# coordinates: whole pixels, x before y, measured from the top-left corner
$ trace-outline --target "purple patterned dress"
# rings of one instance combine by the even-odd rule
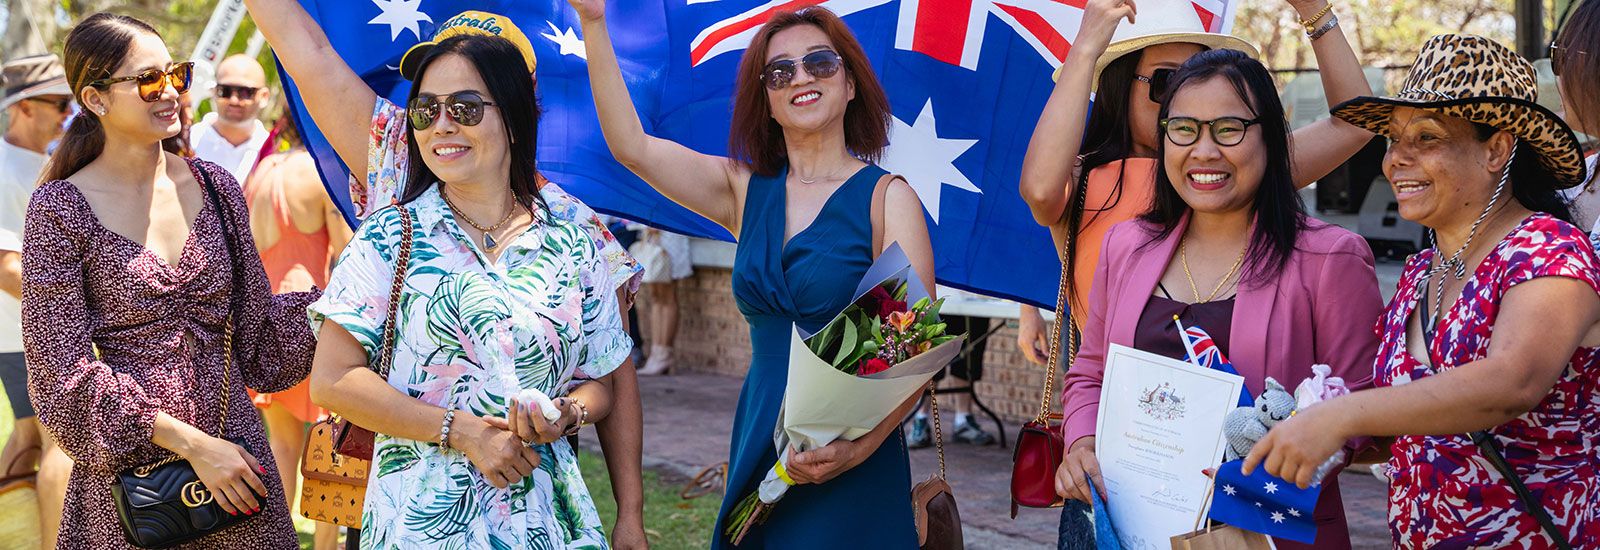
[[[271,473],[260,476],[269,491],[257,515],[183,548],[247,548],[253,550],[297,548],[297,539],[263,427],[245,388],[269,393],[289,388],[308,376],[315,342],[304,310],[321,291],[273,295],[255,249],[240,188],[226,170],[205,161],[190,161],[197,182],[202,171],[210,175],[227,210],[228,230],[239,249],[251,252],[238,258],[240,279],[235,281],[222,221],[208,198],[175,265],[170,265],[143,246],[102,226],[79,190],[67,181],[47,181],[35,191],[27,212],[23,250],[23,329],[32,396],[40,419],[74,460],[58,548],[128,548],[118,523],[110,489],[116,472],[170,455],[151,441],[156,413],[162,411],[209,433],[216,433],[224,387],[223,329],[233,303],[235,318],[234,366],[227,388],[226,437],[239,442]]]
[[[1432,367],[1425,366],[1406,350],[1406,323],[1416,306],[1421,276],[1431,264],[1432,250],[1413,255],[1407,263],[1396,293],[1380,320],[1381,338],[1375,374],[1377,386],[1398,386],[1485,358],[1502,298],[1513,286],[1543,276],[1574,278],[1600,291],[1600,272],[1594,248],[1579,229],[1547,215],[1538,214],[1528,217],[1495,248],[1471,274],[1457,303],[1441,315],[1438,333],[1429,349]],[[1401,436],[1392,446],[1389,521],[1397,548],[1550,548],[1554,546],[1519,502],[1512,489],[1466,434],[1443,436]],[[1578,348],[1562,376],[1536,408],[1489,431],[1500,444],[1510,465],[1567,535],[1574,548],[1600,548],[1600,414],[1600,348]]]

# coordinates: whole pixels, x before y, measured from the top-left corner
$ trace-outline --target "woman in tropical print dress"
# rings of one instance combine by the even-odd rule
[[[363,517],[362,547],[511,548],[603,548],[607,544],[594,505],[579,475],[575,454],[561,435],[609,414],[611,398],[608,374],[625,360],[631,345],[620,324],[612,277],[596,245],[582,225],[553,217],[539,191],[534,166],[537,120],[532,79],[489,68],[533,63],[513,42],[494,36],[455,36],[414,52],[405,75],[415,80],[408,115],[412,135],[405,189],[399,204],[370,216],[335,268],[328,295],[310,308],[322,331],[312,379],[312,396],[318,403],[380,434]],[[393,272],[403,231],[414,238],[396,318],[392,369],[385,381],[366,367],[380,357]],[[522,413],[516,395],[529,388],[556,395],[560,417],[552,422]]]
[[[1274,427],[1245,460],[1246,472],[1261,464],[1271,473],[1305,486],[1314,470],[1348,437],[1391,436],[1389,523],[1396,548],[1556,548],[1530,510],[1540,508],[1551,517],[1551,529],[1577,549],[1600,547],[1600,392],[1600,261],[1584,232],[1571,224],[1568,206],[1556,191],[1584,182],[1585,169],[1575,136],[1557,116],[1536,104],[1535,69],[1512,50],[1480,36],[1436,35],[1423,48],[1397,98],[1361,98],[1336,107],[1334,116],[1389,136],[1392,142],[1382,168],[1396,188],[1400,214],[1435,231],[1437,245],[1408,259],[1395,296],[1378,322],[1380,333],[1374,388],[1310,407]],[[1512,483],[1489,459],[1495,448],[1531,494],[1532,506],[1518,498]]]

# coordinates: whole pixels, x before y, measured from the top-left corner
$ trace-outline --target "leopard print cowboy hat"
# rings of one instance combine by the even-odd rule
[[[1513,134],[1538,152],[1540,163],[1554,175],[1553,189],[1567,189],[1585,181],[1586,170],[1578,140],[1573,132],[1556,114],[1537,104],[1537,77],[1533,65],[1504,46],[1485,37],[1466,35],[1438,35],[1425,43],[1397,97],[1360,97],[1341,103],[1332,109],[1332,116],[1377,134],[1388,136],[1390,116],[1395,107],[1404,106],[1425,109],[1487,125]]]

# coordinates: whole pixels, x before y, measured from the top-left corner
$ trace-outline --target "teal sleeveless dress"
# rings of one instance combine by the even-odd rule
[[[752,492],[777,459],[773,435],[787,380],[787,364],[792,325],[814,332],[850,303],[852,292],[872,262],[871,198],[877,181],[887,172],[877,166],[866,166],[845,182],[826,202],[812,224],[784,244],[787,167],[774,177],[751,176],[732,276],[733,294],[750,327],[753,356],[740,396],[732,433],[726,493],[711,544],[714,549],[733,548],[721,529],[733,505]],[[876,550],[915,548],[917,544],[910,493],[912,487],[907,451],[901,430],[895,430],[868,460],[826,483],[792,486],[764,524],[753,529],[740,548],[872,548]]]

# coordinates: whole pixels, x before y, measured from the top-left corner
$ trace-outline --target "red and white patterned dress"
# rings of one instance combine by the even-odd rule
[[[1494,249],[1469,277],[1458,302],[1441,316],[1438,332],[1429,349],[1432,367],[1424,366],[1406,350],[1407,320],[1417,306],[1417,295],[1435,251],[1429,250],[1410,257],[1395,294],[1380,321],[1380,344],[1374,380],[1378,386],[1396,386],[1485,358],[1502,298],[1513,286],[1542,276],[1577,278],[1600,291],[1600,262],[1588,238],[1574,226],[1542,213],[1529,216]],[[1389,524],[1397,548],[1550,548],[1554,546],[1519,501],[1510,486],[1465,434],[1445,436],[1401,436],[1392,446]],[[1600,348],[1578,348],[1567,370],[1536,408],[1491,430],[1510,464],[1577,548],[1600,548],[1600,365]]]

